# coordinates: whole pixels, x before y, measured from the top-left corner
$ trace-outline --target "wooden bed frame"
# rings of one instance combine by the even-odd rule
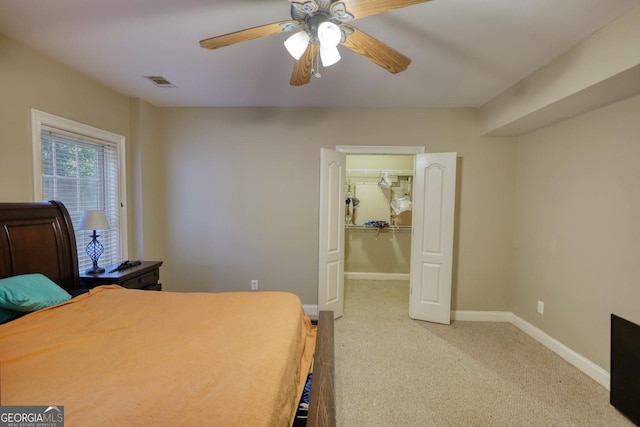
[[[33,203],[0,203],[0,278],[23,274],[36,273],[44,274],[73,295],[78,294],[80,286],[76,245],[74,229],[68,212],[63,203],[56,201]],[[333,312],[321,311],[319,315],[313,377],[307,426],[316,427],[335,427],[335,401]]]

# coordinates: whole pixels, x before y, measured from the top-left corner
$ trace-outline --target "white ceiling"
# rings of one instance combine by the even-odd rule
[[[438,0],[354,21],[353,25],[411,58],[412,62],[407,71],[393,75],[357,54],[341,46],[342,61],[321,71],[322,77],[303,87],[291,87],[289,81],[294,61],[282,45],[288,33],[270,36],[211,51],[200,47],[199,40],[255,26],[290,19],[290,4],[284,0],[0,0],[0,32],[84,73],[128,96],[141,98],[159,106],[296,106],[393,107],[454,107],[481,106],[517,82],[638,4],[640,0]],[[145,75],[161,75],[175,84],[175,88],[158,88],[145,79]]]

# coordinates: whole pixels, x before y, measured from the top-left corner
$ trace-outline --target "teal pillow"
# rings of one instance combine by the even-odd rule
[[[4,308],[0,308],[0,324],[7,322],[19,316],[21,313],[15,311],[3,309]]]
[[[70,299],[72,297],[67,292],[45,276],[41,274],[26,274],[24,275],[14,276],[0,280],[0,308],[22,312],[29,312],[55,305]]]

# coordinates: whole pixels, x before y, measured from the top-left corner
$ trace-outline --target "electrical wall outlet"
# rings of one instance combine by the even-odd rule
[[[258,280],[251,280],[251,290],[257,290],[259,289],[258,284]]]
[[[540,301],[538,301],[538,303],[537,310],[540,315],[544,314],[544,302]]]

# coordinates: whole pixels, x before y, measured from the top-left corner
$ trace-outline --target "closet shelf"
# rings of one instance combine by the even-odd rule
[[[379,231],[411,231],[412,227],[410,226],[398,226],[390,225],[386,228],[381,229],[377,227],[373,226],[365,225],[345,224],[345,228],[350,229],[370,230]]]
[[[346,169],[346,174],[348,175],[352,174],[353,175],[372,175],[381,176],[385,171],[388,175],[399,176],[414,176],[414,170],[402,170],[380,169]]]
[[[385,228],[380,228],[375,226],[367,225],[361,225],[345,224],[345,229],[365,230],[365,232],[369,230],[377,232],[375,239],[377,240],[381,231],[386,232],[390,231],[394,232],[399,231],[403,232],[406,231],[411,231],[412,227],[410,226],[396,226],[390,225]]]

